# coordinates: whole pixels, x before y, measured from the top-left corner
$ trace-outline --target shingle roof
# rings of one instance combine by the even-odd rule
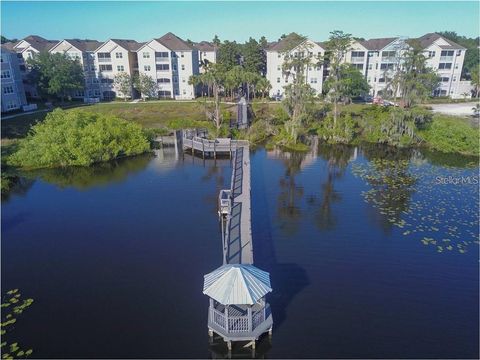
[[[272,45],[267,48],[267,51],[275,51],[280,52],[290,50],[294,48],[299,45],[305,41],[305,38],[302,37],[297,34],[293,33],[291,33],[281,40],[272,44]]]
[[[134,40],[118,39],[109,39],[114,42],[118,45],[126,49],[127,50],[134,52],[144,45],[144,43],[140,43]]]
[[[155,39],[157,41],[166,47],[171,50],[183,50],[187,51],[189,50],[193,50],[194,48],[186,42],[174,34],[170,32],[168,32],[168,33],[159,38]]]
[[[59,42],[58,40],[48,40],[42,37],[35,35],[26,36],[23,40],[29,43],[31,47],[32,47],[40,52],[43,51],[47,51],[49,50]]]
[[[193,47],[200,51],[215,51],[215,48],[213,43],[205,41],[202,41],[198,43],[194,43]]]
[[[359,43],[369,50],[381,50],[394,41],[399,38],[378,38],[376,39],[371,39],[364,41],[359,41]]]
[[[103,43],[95,40],[91,40],[71,39],[64,39],[73,46],[81,51],[92,51],[96,50]]]
[[[436,41],[441,38],[446,41],[449,45],[446,46],[444,45],[439,46],[442,48],[459,49],[465,49],[464,47],[440,35],[436,33],[428,33],[416,39],[419,43],[422,48],[426,48],[433,44]]]

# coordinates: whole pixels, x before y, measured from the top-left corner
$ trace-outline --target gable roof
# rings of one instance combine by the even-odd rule
[[[118,45],[129,51],[135,52],[136,51],[146,43],[140,43],[134,40],[126,39],[111,39],[108,41],[112,41]],[[96,50],[105,43],[102,43]]]
[[[167,33],[161,37],[154,39],[164,46],[171,50],[180,50],[189,51],[194,50],[194,47],[190,45],[182,39],[170,32]]]
[[[215,51],[215,47],[213,43],[205,41],[202,41],[198,43],[194,43],[193,47],[200,51]]]
[[[436,33],[428,33],[416,39],[419,43],[421,47],[425,49],[431,45],[440,38],[447,42],[450,45],[439,45],[440,48],[464,49],[466,48],[462,46]]]
[[[381,38],[371,39],[363,41],[358,41],[359,43],[369,50],[381,50],[394,41],[398,39],[398,37],[394,37],[392,38]]]
[[[295,33],[291,33],[282,39],[277,42],[272,43],[267,49],[267,51],[272,51],[281,52],[290,50],[294,48],[303,43],[306,39],[302,37]]]
[[[71,39],[65,39],[63,40],[67,42],[79,50],[83,52],[87,52],[94,51],[103,43],[96,40],[91,40]]]
[[[29,43],[31,47],[35,49],[40,52],[49,50],[59,42],[58,40],[48,40],[42,37],[35,35],[30,35],[26,37],[23,40]]]

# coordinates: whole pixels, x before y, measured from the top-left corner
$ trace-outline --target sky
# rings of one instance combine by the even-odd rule
[[[60,1],[49,2],[39,1],[1,1],[1,34],[8,38],[21,38],[33,34],[55,40],[66,38],[87,38],[101,40],[112,38],[130,39],[145,41],[158,37],[170,31],[183,38],[195,41],[210,40],[218,33],[219,39],[243,42],[250,37],[259,38],[265,35],[270,42],[276,40],[284,33],[296,32],[318,41],[326,40],[331,30],[342,30],[355,36],[367,38],[400,36],[417,37],[429,32],[448,30],[470,37],[479,37],[479,2],[440,1],[385,1],[287,2],[183,1],[170,2],[164,1],[150,2],[106,1],[90,1],[86,2]]]

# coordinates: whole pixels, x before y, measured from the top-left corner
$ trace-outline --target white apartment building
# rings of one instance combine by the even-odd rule
[[[56,40],[48,40],[39,36],[34,35],[30,35],[19,41],[13,48],[14,51],[22,55],[23,61],[20,61],[20,67],[23,79],[27,81],[27,71],[25,61],[30,58],[34,55],[44,51],[48,51],[59,42]],[[24,86],[27,98],[38,98],[39,96],[35,86],[25,81]]]
[[[217,51],[215,46],[212,42],[202,41],[198,43],[194,43],[194,48],[198,51],[199,57],[200,69],[199,69],[201,73],[205,73],[205,68],[201,65],[207,63],[216,63],[217,57]]]
[[[13,46],[1,45],[1,53],[0,60],[1,68],[0,72],[1,84],[1,113],[16,110],[27,104],[20,67],[20,61],[21,55],[13,51]]]
[[[269,81],[272,87],[269,93],[270,97],[283,97],[285,86],[292,82],[291,78],[284,75],[282,68],[286,54],[297,56],[311,56],[312,59],[324,56],[325,50],[320,43],[314,42],[308,39],[297,44],[292,49],[292,42],[294,40],[290,35],[278,42],[272,44],[266,49],[267,67],[266,77]],[[306,69],[305,74],[306,80],[316,92],[321,95],[323,83],[323,66],[312,65]]]
[[[157,94],[158,98],[190,99],[194,99],[198,91],[194,86],[188,84],[190,76],[195,74],[199,74],[199,53],[197,49],[170,32],[161,37],[153,39],[146,43],[137,50],[138,58],[139,71],[152,77],[157,83]]]
[[[94,52],[95,70],[96,76],[92,77],[93,97],[99,97],[103,100],[111,100],[117,97],[125,98],[127,95],[123,94],[117,87],[114,82],[115,75],[119,73],[126,73],[132,76],[138,73],[138,67],[137,50],[145,44],[132,40],[110,39],[99,46]],[[136,97],[135,91],[132,88],[132,98]],[[98,91],[93,85],[99,84]]]
[[[466,49],[460,45],[435,33],[430,33],[416,39],[424,50],[424,55],[427,59],[427,64],[435,70],[441,79],[440,87],[434,91],[434,96],[449,96],[453,98],[462,98],[466,90],[460,81]]]
[[[366,78],[371,88],[370,92],[371,96],[382,96],[389,80],[394,74],[401,62],[402,55],[414,42],[421,46],[427,59],[427,64],[437,72],[441,80],[439,88],[434,91],[434,96],[449,96],[455,98],[463,97],[466,88],[460,80],[465,53],[465,48],[435,33],[430,33],[416,39],[397,38],[380,38],[354,42],[346,57],[346,61],[351,63],[359,69]]]
[[[85,97],[91,98],[100,96],[100,90],[98,82],[96,79],[95,56],[95,50],[103,44],[95,40],[64,39],[58,43],[49,50],[50,53],[63,53],[68,55],[73,60],[78,60],[83,69],[85,81],[84,89],[75,91],[72,95],[73,98],[78,98],[82,99]]]

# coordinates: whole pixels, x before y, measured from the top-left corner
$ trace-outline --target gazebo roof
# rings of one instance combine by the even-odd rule
[[[273,290],[270,286],[270,277],[269,273],[261,270],[252,265],[242,264],[227,264],[204,276],[204,284],[203,293],[224,305],[229,305],[233,304],[242,305],[252,305],[265,295]]]

